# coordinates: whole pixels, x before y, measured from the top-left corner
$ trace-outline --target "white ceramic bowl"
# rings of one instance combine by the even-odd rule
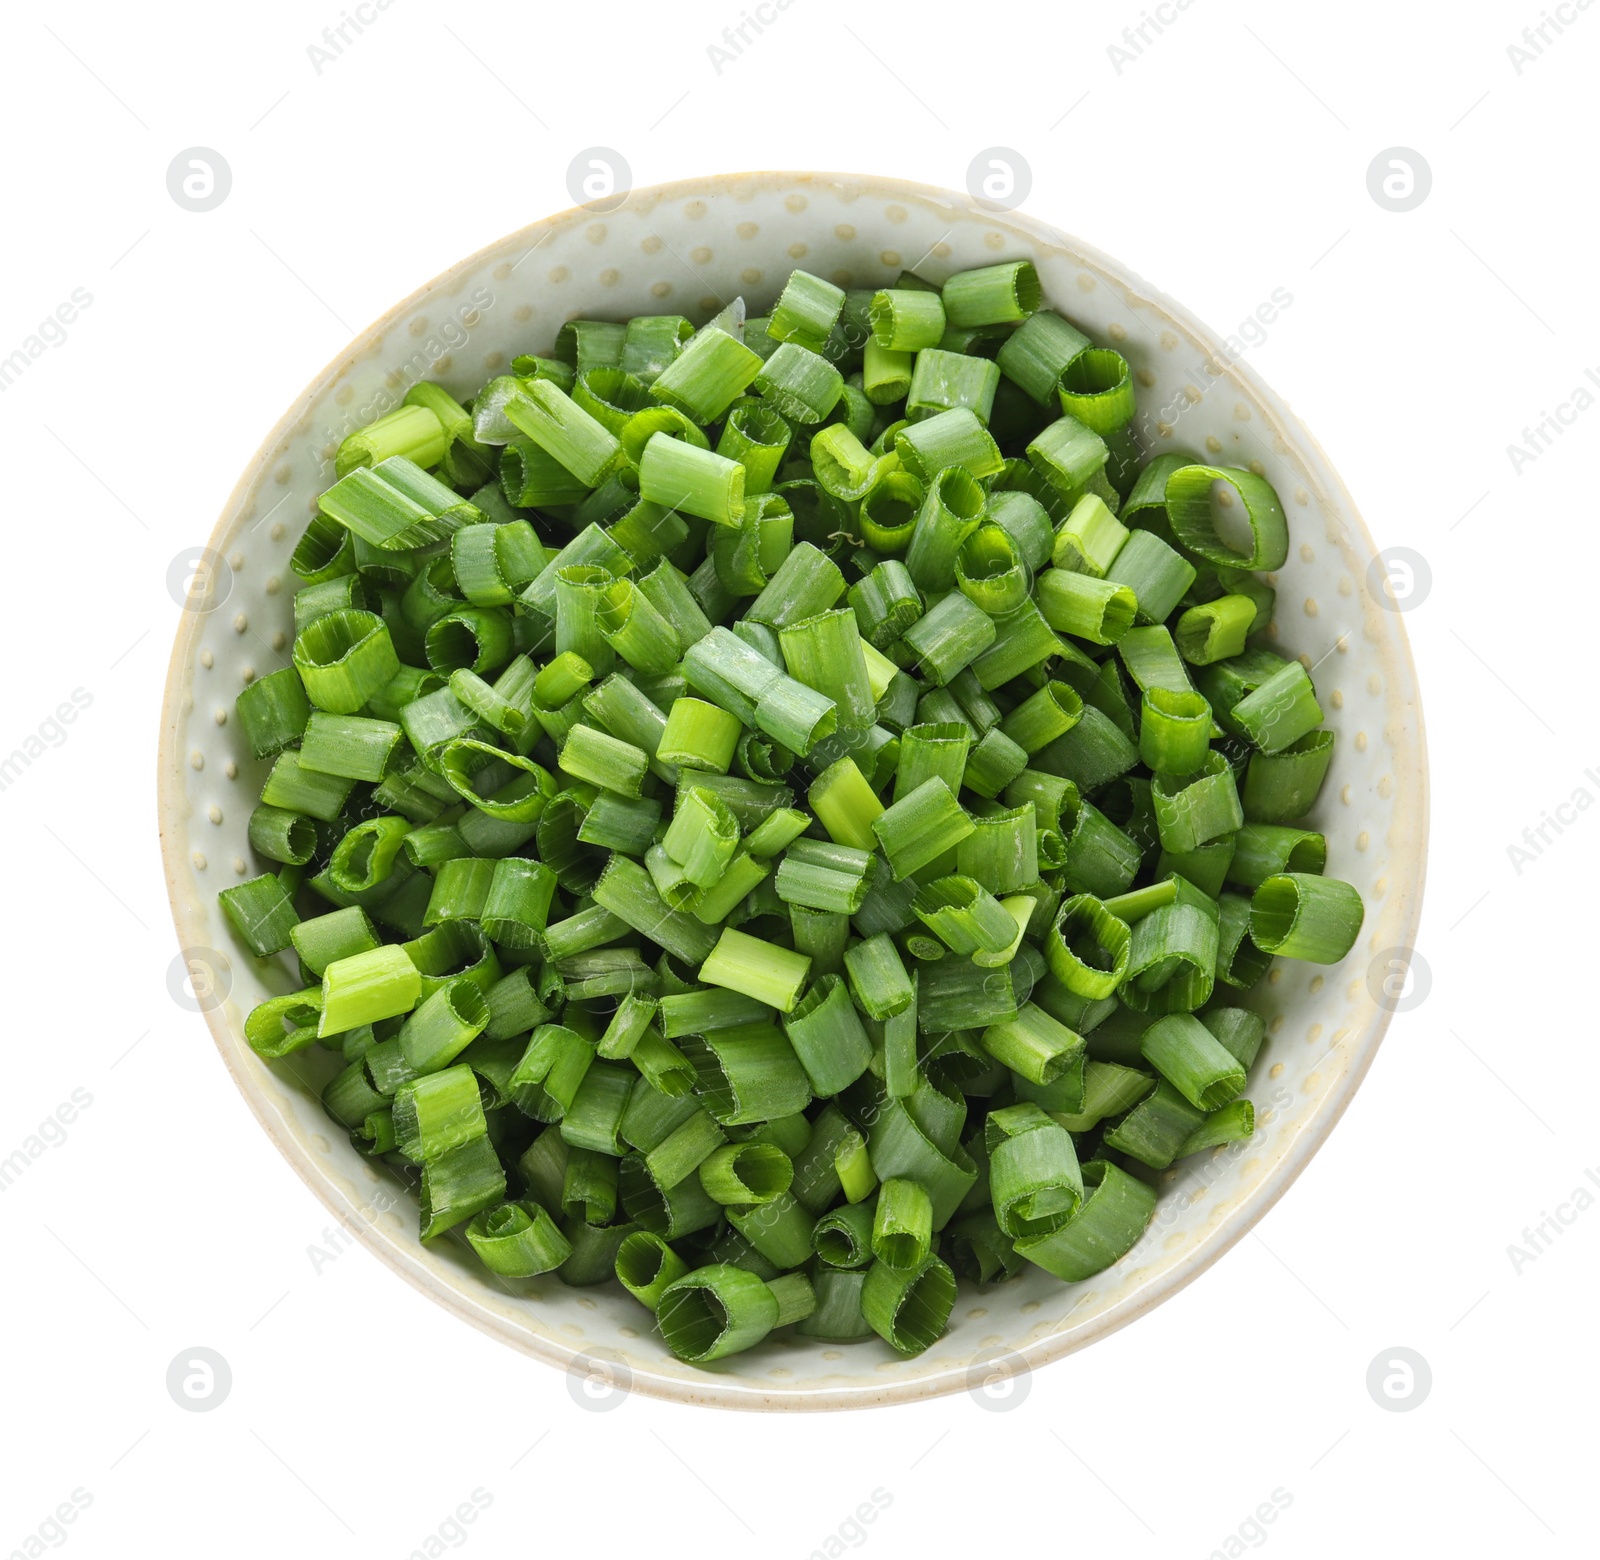
[[[264,1129],[331,1212],[394,1270],[460,1318],[553,1365],[586,1371],[596,1359],[636,1390],[681,1401],[741,1408],[825,1409],[908,1401],[966,1387],[974,1361],[1004,1350],[1035,1367],[1094,1341],[1158,1304],[1220,1257],[1282,1194],[1331,1130],[1371,1062],[1389,1016],[1368,991],[1368,967],[1381,951],[1411,947],[1423,883],[1427,824],[1426,759],[1414,670],[1399,615],[1382,607],[1366,585],[1375,547],[1341,482],[1312,438],[1246,366],[1228,366],[1218,337],[1108,257],[1022,214],[990,214],[951,192],[857,175],[765,173],[716,177],[636,191],[605,215],[581,208],[538,222],[466,259],[389,312],[315,377],[254,457],[225,506],[209,545],[224,558],[213,610],[185,612],[169,669],[160,756],[159,811],[166,870],[180,944],[214,967],[217,997],[201,1004],[226,1063]],[[705,1371],[673,1360],[636,1304],[614,1286],[570,1290],[550,1275],[510,1295],[453,1242],[421,1247],[412,1199],[356,1152],[325,1116],[309,1087],[320,1052],[265,1066],[243,1041],[243,1016],[268,993],[291,989],[287,969],[251,960],[230,937],[215,894],[252,871],[245,826],[265,769],[242,748],[232,702],[250,677],[285,664],[292,621],[289,552],[332,474],[331,458],[343,434],[389,408],[417,378],[434,377],[465,396],[521,351],[547,351],[565,319],[679,311],[701,321],[738,293],[763,310],[796,264],[853,287],[887,285],[905,265],[931,278],[1016,256],[1036,262],[1047,301],[1126,356],[1136,371],[1151,453],[1182,444],[1219,461],[1253,465],[1275,483],[1292,521],[1292,556],[1277,579],[1279,648],[1307,656],[1338,745],[1314,820],[1330,839],[1329,873],[1354,882],[1369,908],[1357,949],[1336,969],[1280,960],[1252,1000],[1269,1019],[1271,1036],[1250,1080],[1259,1126],[1250,1142],[1186,1160],[1166,1176],[1154,1224],[1126,1259],[1087,1283],[1066,1286],[1037,1269],[984,1294],[963,1285],[947,1335],[924,1355],[904,1361],[876,1341],[843,1346],[797,1338],[771,1342]]]

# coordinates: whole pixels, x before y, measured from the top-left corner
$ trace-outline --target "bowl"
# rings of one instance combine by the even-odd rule
[[[1370,535],[1324,454],[1283,403],[1200,322],[1107,256],[1023,213],[987,211],[963,195],[866,175],[767,172],[705,178],[633,191],[611,210],[575,209],[530,225],[467,258],[390,310],[313,379],[250,462],[222,511],[176,637],[165,694],[159,761],[159,826],[176,929],[194,975],[194,994],[232,1076],[265,1131],[334,1216],[398,1274],[455,1315],[541,1361],[670,1400],[729,1408],[838,1409],[910,1401],[964,1389],[1003,1355],[1002,1369],[1035,1368],[1094,1342],[1159,1304],[1220,1258],[1282,1195],[1331,1131],[1371,1063],[1395,1003],[1394,972],[1412,945],[1424,879],[1428,803],[1424,735],[1411,654]],[[231,711],[250,678],[286,663],[292,629],[290,551],[328,483],[340,438],[393,406],[416,379],[433,378],[465,396],[521,351],[547,351],[565,319],[679,311],[701,322],[738,293],[763,311],[797,264],[846,286],[885,286],[906,266],[936,281],[958,270],[1023,256],[1037,265],[1047,301],[1129,359],[1141,390],[1138,425],[1150,454],[1183,445],[1209,460],[1253,465],[1277,487],[1291,520],[1291,556],[1276,578],[1280,649],[1309,656],[1337,750],[1314,820],[1329,836],[1328,874],[1353,881],[1369,908],[1357,948],[1335,969],[1280,959],[1250,1000],[1269,1021],[1269,1039],[1250,1079],[1259,1122],[1252,1139],[1185,1160],[1165,1175],[1153,1225],[1124,1260],[1087,1282],[1067,1286],[1037,1269],[981,1294],[964,1284],[944,1339],[909,1361],[880,1344],[775,1339],[706,1370],[673,1359],[638,1306],[616,1286],[573,1289],[549,1275],[508,1292],[457,1243],[418,1244],[412,1196],[355,1150],[319,1108],[319,1050],[266,1065],[245,1044],[242,1021],[257,1001],[292,987],[281,961],[256,961],[232,939],[215,895],[254,871],[245,828],[266,767],[249,756]]]

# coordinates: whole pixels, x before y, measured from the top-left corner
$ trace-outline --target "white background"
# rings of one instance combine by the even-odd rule
[[[1600,1167],[1592,1006],[1595,816],[1587,811],[1518,873],[1506,848],[1596,774],[1594,410],[1518,473],[1507,450],[1599,368],[1590,146],[1600,11],[1580,11],[1519,74],[1506,54],[1539,5],[1288,7],[1196,0],[1119,73],[1107,56],[1139,5],[865,6],[798,0],[720,74],[707,55],[739,3],[472,9],[398,0],[318,74],[307,54],[340,7],[294,0],[269,7],[91,5],[12,12],[1,117],[8,186],[0,358],[79,286],[93,304],[0,398],[6,574],[0,752],[21,744],[76,687],[93,703],[0,798],[7,931],[0,1158],[79,1089],[93,1101],[0,1197],[6,1232],[0,1555],[22,1547],[75,1488],[87,1508],[45,1538],[81,1555],[403,1555],[457,1538],[473,1553],[921,1553],[1005,1549],[1169,1557],[1236,1552],[1572,1555],[1588,1548],[1600,1211],[1584,1211],[1519,1272],[1507,1250]],[[238,471],[304,383],[363,325],[457,257],[568,203],[567,164],[595,143],[620,149],[639,184],[751,166],[864,170],[959,188],[978,150],[1008,145],[1032,165],[1031,211],[1109,251],[1226,333],[1280,286],[1294,299],[1248,359],[1320,437],[1380,543],[1422,553],[1433,588],[1407,615],[1429,723],[1434,829],[1420,950],[1433,971],[1429,997],[1395,1021],[1370,1076],[1328,1146],[1255,1234],[1156,1314],[1034,1377],[1025,1402],[998,1414],[965,1397],[845,1417],[732,1416],[629,1397],[605,1414],[575,1404],[566,1379],[456,1323],[358,1249],[313,1268],[328,1218],[249,1118],[199,1018],[167,995],[174,941],[159,870],[153,779],[158,696],[178,612],[163,583],[170,560],[205,537]],[[181,1412],[164,1387],[169,1360],[200,1345],[228,1360],[232,1392],[212,1413]],[[198,215],[168,197],[166,167],[186,147],[217,149],[233,169],[228,200]],[[1434,177],[1427,200],[1399,215],[1368,195],[1368,164],[1395,145],[1420,151]],[[1433,1387],[1412,1412],[1386,1412],[1367,1392],[1368,1362],[1399,1345],[1426,1358]],[[490,1499],[470,1528],[447,1525],[475,1489]],[[1278,1490],[1278,1520],[1237,1535]],[[877,1521],[848,1525],[879,1490]]]

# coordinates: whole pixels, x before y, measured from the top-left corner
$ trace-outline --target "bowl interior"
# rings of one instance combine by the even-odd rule
[[[457,1314],[523,1350],[564,1367],[599,1360],[638,1391],[721,1406],[830,1408],[905,1400],[963,1388],[973,1363],[1005,1350],[1038,1365],[1126,1323],[1194,1277],[1258,1220],[1323,1140],[1370,1062],[1388,1016],[1368,990],[1367,967],[1381,950],[1410,947],[1420,901],[1426,833],[1425,753],[1411,661],[1399,620],[1366,585],[1374,544],[1316,444],[1252,373],[1228,362],[1218,338],[1107,257],[1021,214],[983,212],[963,196],[869,177],[770,173],[722,177],[634,192],[613,211],[572,210],[506,237],[429,284],[366,331],[313,382],[259,452],[228,501],[210,545],[221,557],[211,593],[183,616],[169,675],[160,764],[160,820],[179,942],[215,972],[216,997],[201,1003],[226,1062],[265,1129],[334,1214],[402,1275]],[[650,1329],[648,1315],[614,1286],[571,1290],[551,1276],[508,1289],[451,1240],[420,1247],[413,1198],[353,1150],[316,1101],[332,1060],[316,1050],[267,1066],[243,1042],[243,1018],[260,999],[294,986],[280,961],[255,961],[235,943],[216,905],[216,893],[254,871],[245,828],[265,770],[241,744],[232,702],[249,679],[286,664],[292,629],[290,551],[332,476],[332,455],[343,436],[396,404],[412,382],[429,377],[466,396],[520,352],[547,351],[565,319],[679,311],[700,322],[738,294],[760,313],[796,265],[851,287],[887,285],[906,266],[937,282],[959,270],[1019,256],[1036,262],[1048,303],[1129,359],[1140,387],[1137,427],[1148,454],[1183,447],[1215,462],[1249,465],[1275,483],[1291,519],[1291,557],[1277,578],[1277,648],[1308,659],[1337,749],[1314,819],[1329,835],[1328,873],[1355,883],[1369,910],[1357,949],[1336,969],[1280,960],[1249,1001],[1269,1020],[1269,1039],[1250,1079],[1258,1125],[1253,1139],[1189,1159],[1167,1174],[1153,1225],[1126,1259],[1089,1282],[1067,1286],[1038,1270],[984,1293],[963,1285],[947,1336],[921,1357],[902,1361],[882,1345],[776,1340],[707,1370],[677,1363]]]

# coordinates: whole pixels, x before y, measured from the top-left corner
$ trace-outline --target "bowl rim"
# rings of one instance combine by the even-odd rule
[[[1219,335],[1127,266],[1042,219],[1017,211],[997,212],[966,194],[914,181],[873,174],[784,170],[756,170],[685,178],[630,190],[622,205],[828,186],[882,199],[943,203],[983,214],[1026,239],[1094,266],[1183,328],[1296,441],[1315,466],[1319,486],[1341,510],[1348,528],[1375,556],[1377,544],[1338,473],[1312,433],[1248,363],[1225,356]],[[1145,1315],[1207,1271],[1265,1217],[1298,1178],[1337,1125],[1372,1065],[1393,1013],[1374,1003],[1373,1016],[1346,1044],[1341,1073],[1315,1114],[1292,1136],[1268,1176],[1167,1272],[1131,1299],[1090,1320],[1007,1352],[1031,1371],[1088,1346]],[[280,1128],[253,1069],[260,1064],[219,1004],[205,1009],[205,1019],[224,1064],[260,1127],[318,1200],[385,1265],[457,1318],[560,1370],[583,1372],[602,1356],[510,1327],[423,1266],[407,1263],[367,1222],[350,1211],[307,1148]],[[517,243],[596,216],[595,210],[580,206],[550,214],[491,241],[419,286],[355,335],[308,383],[265,437],[227,496],[206,545],[216,552],[306,410],[361,358],[376,339],[423,302]],[[970,1367],[956,1366],[927,1376],[774,1392],[737,1377],[708,1374],[694,1380],[633,1369],[628,1390],[664,1400],[726,1409],[828,1411],[922,1401],[968,1388]],[[177,740],[192,690],[202,614],[183,613],[165,678],[157,763],[157,815],[165,880],[180,947],[196,946],[183,901],[190,862],[180,838],[185,802],[184,758]],[[1415,748],[1416,835],[1407,845],[1415,860],[1399,889],[1407,896],[1396,946],[1413,947],[1426,883],[1430,803],[1426,730],[1415,664],[1401,614],[1392,612],[1384,645],[1399,664],[1410,693],[1408,745]]]

